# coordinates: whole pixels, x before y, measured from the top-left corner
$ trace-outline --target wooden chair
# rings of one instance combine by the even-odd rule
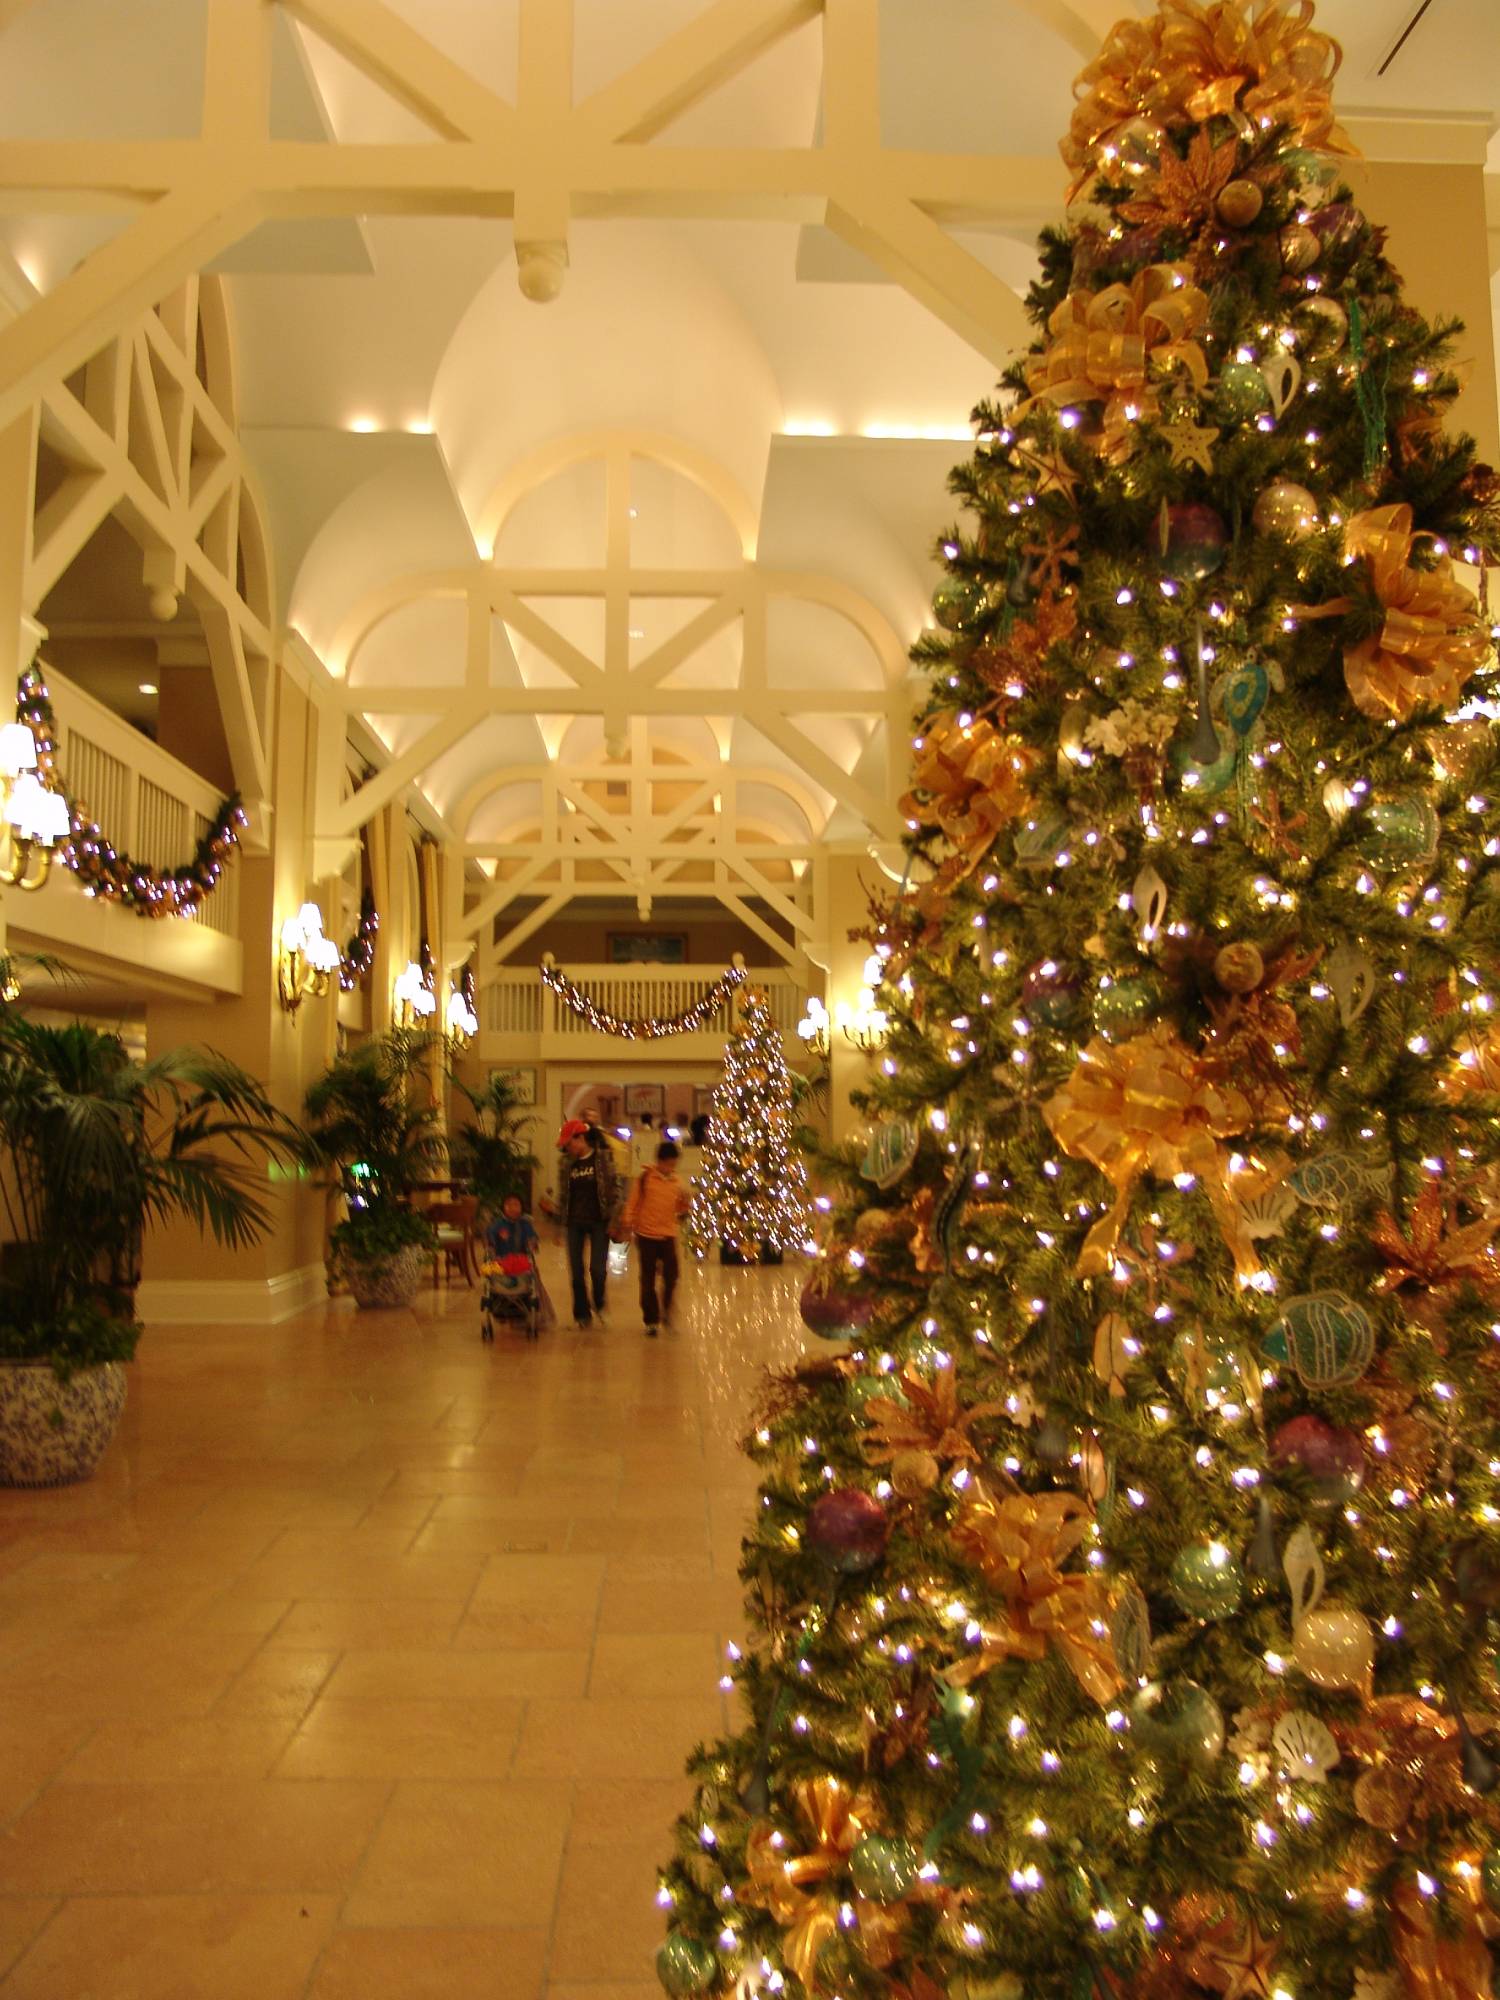
[[[436,1230],[438,1239],[433,1258],[433,1284],[438,1282],[440,1262],[444,1273],[455,1266],[471,1289],[475,1280],[476,1257],[475,1242],[478,1200],[473,1196],[432,1203],[422,1212]]]

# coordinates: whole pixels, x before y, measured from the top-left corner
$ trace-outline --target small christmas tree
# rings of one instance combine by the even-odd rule
[[[751,1445],[765,1475],[746,1551],[753,1643],[730,1667],[751,1715],[744,1732],[694,1756],[699,1789],[661,1886],[671,1928],[657,1965],[670,1993],[859,2000],[1482,2000],[1500,1927],[1500,1261],[1500,786],[1492,631],[1455,563],[1495,557],[1497,480],[1443,429],[1453,331],[1418,314],[1338,174],[1329,86],[1339,55],[1301,0],[1166,0],[1155,18],[1120,23],[1081,80],[1064,155],[1076,179],[1069,227],[1044,238],[1033,345],[978,414],[979,448],[953,479],[971,519],[948,533],[907,815],[917,893],[876,916],[891,1037],[865,1103],[877,1129],[832,1221],[841,1350],[772,1382]]]
[[[779,1031],[763,991],[747,987],[725,1056],[723,1077],[715,1092],[689,1223],[690,1243],[700,1258],[716,1242],[729,1259],[778,1261],[787,1248],[802,1246],[809,1238],[810,1222],[805,1166],[794,1144],[793,1087]]]

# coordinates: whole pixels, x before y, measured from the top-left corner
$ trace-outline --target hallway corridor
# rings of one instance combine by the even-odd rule
[[[461,1285],[420,1296],[417,1312],[356,1314],[346,1300],[272,1329],[150,1329],[132,1373],[125,1425],[93,1482],[70,1490],[0,1493],[0,2000],[651,2000],[661,1923],[652,1896],[692,1744],[724,1726],[718,1660],[739,1627],[738,1543],[755,1484],[737,1449],[761,1366],[798,1352],[800,1264],[781,1269],[689,1271],[674,1332],[643,1338],[630,1281],[612,1286],[610,1324],[585,1335],[566,1325],[529,1347],[508,1329],[481,1344],[476,1296]],[[567,1299],[556,1250],[543,1252],[554,1298]]]

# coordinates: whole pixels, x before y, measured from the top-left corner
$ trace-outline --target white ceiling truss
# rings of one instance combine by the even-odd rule
[[[492,861],[508,870],[463,914],[459,935],[478,940],[481,978],[577,894],[631,897],[645,922],[657,897],[714,897],[788,963],[799,963],[803,945],[817,930],[807,868],[818,847],[774,837],[739,800],[745,788],[779,790],[808,814],[816,810],[811,796],[785,773],[764,768],[653,761],[643,722],[632,725],[630,756],[619,761],[602,758],[585,765],[518,766],[496,772],[469,793],[458,812],[468,818],[488,798],[519,781],[541,781],[542,807],[534,821],[508,831],[517,837],[465,842],[463,856]],[[495,935],[495,923],[516,900],[543,899],[503,935]],[[617,813],[599,796],[605,786],[623,793]],[[654,795],[664,787],[678,795],[670,806],[658,806]],[[789,927],[790,939],[764,920],[763,909]]]
[[[368,718],[420,715],[427,726],[349,795],[319,797],[318,828],[331,841],[348,841],[404,789],[493,717],[599,716],[605,752],[587,765],[538,760],[489,770],[443,811],[465,858],[505,864],[507,869],[462,920],[462,934],[477,938],[523,895],[546,897],[488,956],[511,950],[580,888],[579,863],[595,863],[588,892],[634,896],[644,906],[657,896],[712,894],[789,960],[798,954],[748,906],[747,897],[789,923],[795,940],[817,929],[813,913],[774,878],[790,862],[811,860],[830,798],[853,815],[870,840],[894,838],[900,823],[888,783],[877,790],[854,776],[812,734],[820,717],[858,718],[881,724],[882,741],[899,741],[909,716],[905,647],[885,616],[855,590],[832,577],[765,568],[748,555],[733,569],[662,569],[633,566],[630,552],[631,464],[643,459],[683,475],[717,504],[745,547],[753,543],[754,511],[721,466],[675,441],[649,432],[600,430],[559,440],[509,474],[481,510],[485,542],[501,536],[514,509],[561,472],[592,461],[603,467],[604,562],[593,566],[511,568],[478,558],[466,567],[392,578],[350,609],[329,651],[343,670],[345,711]],[[768,611],[779,599],[820,606],[857,633],[869,662],[865,685],[773,685],[767,643]],[[463,605],[465,625],[463,684],[361,679],[361,656],[386,621],[413,605],[445,600]],[[683,718],[749,724],[793,769],[752,761],[694,762],[653,742],[652,723]],[[686,600],[703,606],[638,662],[631,663],[631,605],[642,600]],[[539,810],[495,839],[476,838],[472,830],[487,801],[516,783],[541,781]],[[602,607],[602,654],[594,659],[543,614],[548,599]],[[788,800],[810,837],[802,847],[740,806],[749,786]],[[692,684],[693,663],[705,647],[738,629],[736,685]],[[557,670],[545,686],[525,684],[508,633],[513,631]],[[587,789],[603,782],[620,788],[621,812],[606,811]],[[674,791],[669,807],[657,809],[655,791],[666,783]],[[509,672],[502,686],[490,680],[496,657]]]
[[[47,596],[108,517],[115,516],[141,547],[142,584],[155,601],[164,638],[181,595],[188,595],[202,624],[235,780],[251,816],[253,842],[264,841],[273,656],[271,554],[258,501],[236,430],[229,332],[221,286],[216,279],[192,276],[94,354],[66,381],[54,377],[9,431],[12,465],[32,503],[4,560],[20,566],[19,595],[23,612],[34,619]],[[40,498],[37,446],[44,443],[65,468],[63,478]]]
[[[22,412],[59,370],[74,369],[129,320],[266,220],[348,216],[511,217],[522,274],[536,258],[562,268],[571,218],[759,219],[829,226],[997,366],[1008,358],[1015,326],[1014,291],[948,233],[951,226],[1029,225],[1054,207],[1060,171],[1054,158],[893,150],[880,143],[879,0],[717,0],[583,102],[574,104],[572,0],[519,0],[518,86],[513,104],[468,73],[380,0],[277,0],[282,12],[305,25],[435,135],[431,143],[312,143],[269,136],[269,76],[273,7],[262,0],[209,0],[200,137],[168,140],[13,140],[0,143],[0,197],[11,208],[124,212],[131,223],[0,333],[0,427]],[[771,148],[652,145],[670,123],[805,23],[821,16],[824,43],[821,134],[813,145]],[[1096,0],[1027,0],[1075,41],[1095,30]]]

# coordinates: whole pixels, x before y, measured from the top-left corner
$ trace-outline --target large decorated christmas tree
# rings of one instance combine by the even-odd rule
[[[1500,1607],[1500,1034],[1500,775],[1484,693],[1496,665],[1486,613],[1459,571],[1496,549],[1495,480],[1444,427],[1452,333],[1407,303],[1380,236],[1339,181],[1333,44],[1283,0],[1170,0],[1153,19],[1119,25],[1077,86],[1069,227],[1044,238],[1031,348],[980,412],[924,658],[934,690],[915,739],[910,891],[872,920],[893,1031],[868,1099],[870,1159],[835,1210],[818,1326],[847,1339],[770,1385],[751,1442],[765,1476],[744,1559],[754,1633],[728,1670],[750,1712],[742,1733],[694,1755],[699,1789],[661,1883],[670,1932],[657,1964],[669,1992],[881,2000],[1482,2000],[1500,1927],[1500,1722],[1492,1616]]]
[[[697,1256],[718,1245],[728,1262],[779,1261],[786,1249],[803,1247],[811,1233],[806,1168],[794,1142],[794,1089],[778,1027],[763,988],[745,987],[725,1056],[723,1074],[713,1096],[709,1124],[696,1172],[688,1236]]]

